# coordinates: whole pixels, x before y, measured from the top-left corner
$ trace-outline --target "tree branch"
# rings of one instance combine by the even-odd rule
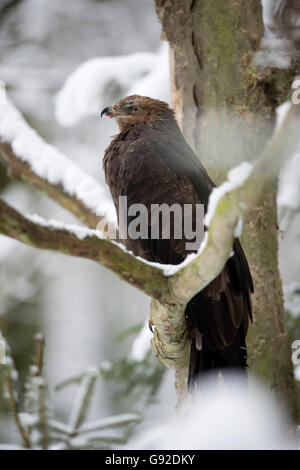
[[[19,112],[6,98],[5,91],[0,90],[0,156],[7,167],[12,178],[24,181],[46,194],[73,214],[86,225],[95,229],[102,217],[110,218],[110,213],[114,213],[114,207],[112,201],[107,198],[103,189],[94,179],[87,175],[64,155],[55,148],[45,142],[27,123]],[[98,207],[101,203],[102,209],[99,215]],[[107,221],[111,223],[112,219]]]
[[[62,228],[58,228],[49,224],[36,223],[25,217],[9,205],[4,201],[0,199],[0,233],[18,240],[26,244],[37,248],[57,251],[65,254],[89,259],[97,262],[112,271],[124,280],[145,292],[148,295],[164,303],[172,301],[168,286],[168,278],[164,276],[163,271],[157,267],[148,264],[137,258],[127,251],[119,244],[104,238],[100,238],[101,232],[83,227],[79,227],[67,225]],[[76,230],[81,230],[81,236],[84,231],[82,240],[76,234]]]
[[[30,448],[30,442],[28,438],[27,434],[21,423],[19,416],[16,402],[14,397],[13,384],[11,376],[9,372],[8,371],[5,375],[5,381],[9,396],[10,404],[14,420],[21,437],[23,442],[23,446],[26,448]]]
[[[101,217],[92,212],[86,205],[75,196],[71,196],[65,192],[62,186],[53,184],[35,174],[28,164],[20,159],[13,151],[10,144],[0,142],[0,155],[7,168],[12,179],[21,180],[41,191],[63,207],[72,213],[83,223],[89,227],[95,228]]]

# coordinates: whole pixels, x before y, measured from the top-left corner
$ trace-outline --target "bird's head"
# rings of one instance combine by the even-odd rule
[[[116,118],[119,127],[121,131],[125,130],[135,125],[141,124],[146,124],[153,121],[153,120],[160,119],[167,116],[169,117],[174,115],[173,111],[165,102],[147,97],[138,95],[132,95],[121,99],[116,103],[111,106],[108,106],[103,109],[101,113],[101,117],[104,115],[112,118]]]

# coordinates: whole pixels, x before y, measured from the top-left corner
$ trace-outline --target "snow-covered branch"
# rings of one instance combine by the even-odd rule
[[[57,251],[65,254],[89,259],[99,263],[112,271],[124,280],[130,283],[152,297],[164,302],[172,302],[168,286],[168,280],[161,269],[145,262],[124,249],[122,245],[106,239],[100,231],[74,225],[65,225],[56,221],[48,221],[38,216],[26,217],[21,214],[4,201],[0,199],[0,233],[18,240],[26,244],[37,248]]]
[[[105,217],[108,222],[115,223],[116,219],[113,204],[107,197],[103,188],[91,177],[86,174],[63,154],[55,148],[44,141],[27,123],[15,107],[6,99],[5,90],[1,88],[0,93],[0,156],[8,168],[13,178],[22,180],[42,191],[71,212],[89,227],[95,228],[101,217]]]

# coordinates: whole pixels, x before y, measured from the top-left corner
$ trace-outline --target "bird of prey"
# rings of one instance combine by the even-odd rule
[[[127,196],[128,207],[133,204],[143,204],[149,212],[152,204],[167,204],[171,206],[175,203],[180,205],[189,204],[194,207],[198,204],[203,204],[206,212],[210,193],[215,186],[198,158],[185,140],[175,119],[174,112],[165,102],[136,94],[120,99],[116,104],[103,108],[101,115],[116,118],[120,131],[114,138],[106,150],[103,161],[106,182],[109,187],[118,215],[119,213],[119,196]],[[188,384],[190,389],[196,388],[202,374],[212,370],[216,372],[222,369],[240,369],[246,373],[247,363],[246,337],[249,319],[252,319],[250,295],[253,291],[253,283],[248,264],[239,240],[235,237],[232,256],[228,260],[221,273],[205,288],[192,298],[186,307],[186,315],[191,337],[191,349]],[[179,240],[171,232],[168,238],[163,237],[165,226],[161,228],[158,237],[139,237],[135,239],[128,237],[125,241],[126,248],[147,260],[165,264],[180,264],[189,253],[184,234]],[[193,209],[190,216],[194,227],[196,214]],[[125,223],[130,224],[131,217],[125,214]]]

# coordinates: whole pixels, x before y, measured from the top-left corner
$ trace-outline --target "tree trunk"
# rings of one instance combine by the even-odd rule
[[[225,178],[228,170],[243,160],[252,161],[259,155],[272,134],[275,120],[275,109],[279,104],[288,99],[294,71],[271,68],[258,69],[253,63],[253,57],[259,47],[263,32],[262,8],[260,0],[163,0],[156,0],[157,13],[162,24],[164,36],[170,42],[172,94],[172,103],[176,110],[178,120],[185,137],[198,154],[213,180],[219,185]],[[250,265],[255,287],[253,299],[254,322],[250,327],[248,336],[249,362],[250,371],[261,378],[290,405],[294,418],[296,414],[296,390],[291,359],[291,346],[285,326],[281,280],[278,267],[277,215],[276,200],[277,182],[274,183],[262,204],[250,213],[244,223],[242,242]]]

